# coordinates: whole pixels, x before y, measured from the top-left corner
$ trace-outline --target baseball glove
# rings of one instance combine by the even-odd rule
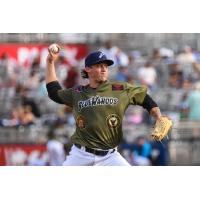
[[[172,126],[172,120],[165,116],[162,116],[160,119],[156,120],[156,122],[152,132],[151,135],[152,138],[157,141],[161,141],[165,136],[167,136]]]

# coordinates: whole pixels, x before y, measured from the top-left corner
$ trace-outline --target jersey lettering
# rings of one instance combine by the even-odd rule
[[[118,102],[118,98],[110,97],[103,97],[96,95],[98,96],[94,96],[86,100],[82,101],[78,101],[78,110],[80,111],[84,108],[93,106],[108,105],[116,105]]]

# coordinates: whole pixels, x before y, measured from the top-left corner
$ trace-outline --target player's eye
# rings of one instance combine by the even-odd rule
[[[108,68],[107,64],[103,63],[101,65],[102,68]]]

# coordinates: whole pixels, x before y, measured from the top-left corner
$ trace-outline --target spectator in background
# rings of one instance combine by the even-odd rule
[[[3,84],[5,80],[6,78],[7,80],[7,72],[8,74],[7,70],[8,56],[5,52],[1,57],[0,64],[0,84]]]
[[[39,118],[41,115],[38,105],[36,103],[35,99],[30,97],[28,97],[28,93],[29,89],[22,86],[22,88],[21,86],[19,93],[20,91],[21,104],[24,106],[30,106],[33,113],[35,117]]]
[[[181,101],[179,105],[180,115],[180,120],[186,120],[188,117],[188,106],[187,97],[187,93],[186,93],[184,94],[183,95]]]
[[[49,139],[47,143],[47,149],[49,156],[49,165],[52,166],[61,166],[65,159],[65,155],[64,146],[62,143],[57,140],[55,134],[53,130],[50,130],[48,134],[48,139]]]
[[[115,55],[117,63],[116,64],[117,66],[121,66],[125,67],[128,66],[129,62],[129,59],[127,55],[126,56],[126,52],[125,54],[120,48],[117,48],[116,55]]]
[[[134,76],[128,75],[127,80],[127,82],[133,85],[136,84],[136,80],[135,80]]]
[[[129,78],[128,69],[128,67],[122,66],[120,66],[116,76],[115,79],[115,80],[124,82],[128,82]]]
[[[192,86],[193,85],[192,80],[188,79],[185,79],[182,84],[182,88],[185,92],[189,92],[191,90]]]
[[[166,84],[169,78],[169,69],[168,64],[170,57],[174,56],[173,55],[173,51],[172,53],[169,49],[163,48],[159,49],[154,49],[152,55],[151,62],[155,69],[157,74],[157,83],[159,87],[166,87]]]
[[[35,58],[34,56],[31,66],[31,70],[30,68],[31,72],[32,74],[33,72],[38,73],[40,69],[40,58],[38,54]]]
[[[195,63],[194,66],[194,68],[196,72],[197,79],[199,79],[200,77],[200,63]]]
[[[119,151],[126,160],[131,164],[133,164],[133,159],[132,152],[133,146],[132,142],[129,141],[129,142],[124,138],[123,138],[121,143],[120,144],[118,148]]]
[[[20,107],[18,113],[19,111],[20,124],[24,126],[28,126],[34,124],[35,122],[35,117],[33,113],[32,114],[32,110],[30,106],[26,105],[27,106],[22,106]]]
[[[58,59],[55,64],[56,66],[56,72],[58,75],[58,76],[62,83],[63,83],[68,75],[68,72],[70,65],[68,61],[64,52],[61,52],[58,58]]]
[[[0,126],[9,127],[17,127],[21,125],[23,126],[27,126],[31,125],[35,123],[35,118],[31,110],[31,107],[29,106],[20,106],[16,108],[12,111],[10,118],[6,118],[0,119]]]
[[[69,69],[65,80],[64,81],[64,86],[67,88],[71,88],[75,86],[78,82],[79,74],[77,71],[76,67],[70,67],[70,69]]]
[[[6,53],[7,52],[3,53],[0,59],[0,86],[2,85],[3,87],[12,86],[14,84],[15,86],[16,79],[17,79],[15,71],[16,69],[16,61],[15,63],[14,59],[10,58],[8,54]]]
[[[194,53],[193,55],[192,48],[190,46],[186,46],[183,48],[183,52],[178,55],[177,57],[177,61],[181,64],[190,64],[195,62],[196,61],[195,58]]]
[[[9,118],[4,118],[0,119],[0,126],[7,127],[18,127],[20,124],[21,126],[20,122],[20,118],[19,114],[18,109],[14,108],[13,109],[11,113],[8,117]]]
[[[173,71],[175,72],[171,72],[169,78],[169,86],[173,88],[179,89],[182,88],[184,80],[183,75],[184,74],[180,71]]]
[[[179,64],[180,68],[180,69],[183,73],[184,79],[193,78],[193,75],[195,79],[194,66],[195,62],[196,64],[196,60],[194,55],[192,51],[192,48],[189,46],[185,46],[182,53],[180,53],[177,57],[177,61],[180,65]]]
[[[138,79],[140,80],[141,84],[143,84],[147,86],[150,90],[154,91],[156,88],[156,84],[157,74],[155,69],[152,65],[150,61],[147,61],[143,67],[139,68],[138,73]]]
[[[195,59],[196,62],[199,63],[200,63],[200,53],[197,49],[193,48],[192,49],[193,55]]]
[[[142,55],[142,54],[141,52],[137,50],[134,50],[130,52],[129,55],[129,66],[135,66],[133,67],[137,68],[144,65],[145,59]]]
[[[41,77],[39,81],[39,86],[37,90],[37,95],[39,98],[43,98],[47,96],[48,95],[46,87],[45,78],[46,77]]]
[[[129,58],[128,71],[129,77],[131,76],[135,81],[139,81],[137,79],[138,70],[142,65],[143,67],[143,60],[141,59],[142,57],[140,56],[140,52],[134,51],[129,55],[128,60]]]
[[[151,151],[152,149],[151,144],[144,138],[146,137],[140,136],[137,139],[136,137],[136,142],[133,146],[133,164],[136,165],[144,165],[146,166],[151,165],[150,159],[151,155]]]
[[[189,93],[187,101],[188,101],[189,111],[189,120],[200,120],[200,82],[198,82],[194,84],[194,89]]]
[[[36,71],[32,70],[30,73],[30,74],[28,78],[25,82],[24,85],[25,85],[28,90],[29,88],[29,92],[35,92],[39,86],[39,82],[40,78],[39,80],[39,75]]]
[[[168,144],[167,140],[163,140],[161,144],[161,142],[153,141],[151,145],[152,147],[151,158],[151,162],[153,166],[164,166],[168,165],[169,157],[168,148]]]

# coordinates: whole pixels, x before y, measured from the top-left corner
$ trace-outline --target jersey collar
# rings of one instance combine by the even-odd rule
[[[98,92],[104,90],[105,90],[106,86],[110,85],[109,84],[109,81],[108,80],[106,81],[101,84],[96,88],[92,88],[88,85],[90,84],[86,85],[87,90],[90,91],[94,91]]]

